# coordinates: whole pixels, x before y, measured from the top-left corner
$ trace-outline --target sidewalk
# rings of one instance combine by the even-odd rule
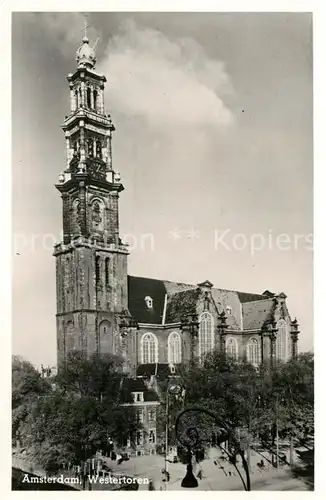
[[[170,474],[170,480],[167,484],[162,481],[163,475],[161,471],[165,466],[164,457],[159,455],[150,455],[152,456],[133,457],[130,460],[119,465],[115,462],[109,459],[105,459],[107,466],[111,468],[113,473],[118,474],[125,474],[137,477],[147,478],[154,483],[155,490],[181,490],[181,483],[186,474],[186,465],[181,463],[168,463],[168,470]],[[215,450],[211,450],[210,457],[195,466],[194,475],[197,476],[199,470],[202,469],[202,480],[198,480],[198,490],[207,491],[212,490],[216,491],[243,490],[243,485],[240,477],[235,469],[230,463],[222,461],[219,453]],[[291,481],[293,482],[293,489],[300,489],[301,482],[293,480],[291,474],[289,467],[277,469],[270,465],[263,470],[257,469],[256,464],[262,457],[253,452],[251,458],[252,469],[250,475],[251,485],[253,490],[266,489],[278,489],[279,484],[286,482],[290,485]],[[245,473],[240,463],[238,463],[239,470],[245,480]],[[141,485],[138,490],[148,490],[148,485]]]

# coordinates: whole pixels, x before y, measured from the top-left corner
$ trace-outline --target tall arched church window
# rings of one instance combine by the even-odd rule
[[[141,359],[143,364],[153,363],[157,363],[158,361],[158,342],[157,338],[154,334],[150,333],[145,333],[147,334],[144,334],[141,340]]]
[[[279,320],[277,324],[276,350],[276,358],[283,361],[286,361],[288,356],[288,336],[287,325],[285,321],[286,320]]]
[[[78,89],[78,107],[81,107],[82,103],[82,94],[80,86]]]
[[[214,323],[212,315],[208,311],[201,314],[199,321],[199,356],[202,356],[214,349]]]
[[[76,89],[74,92],[74,96],[76,107],[77,109],[79,106],[78,93]]]
[[[234,359],[236,359],[238,356],[238,344],[235,338],[228,338],[226,344],[226,351],[228,355]]]
[[[87,89],[87,94],[86,92],[87,100],[87,107],[90,108],[91,108],[91,90],[88,86]]]
[[[168,340],[168,363],[170,364],[174,364],[181,363],[181,338],[179,333],[177,332],[173,332],[169,335]]]
[[[260,356],[260,345],[259,341],[255,338],[251,338],[248,343],[247,346],[247,361],[252,364],[252,365],[257,366],[259,365],[261,361]]]

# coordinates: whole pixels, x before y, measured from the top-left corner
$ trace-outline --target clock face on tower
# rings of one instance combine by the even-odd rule
[[[99,180],[105,180],[106,178],[106,166],[104,162],[102,160],[98,159],[91,159],[93,160],[87,162],[87,173],[93,178]]]

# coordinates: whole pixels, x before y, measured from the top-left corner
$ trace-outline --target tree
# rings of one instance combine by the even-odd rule
[[[47,380],[42,378],[40,374],[31,363],[18,356],[13,356],[12,361],[12,437],[16,438],[18,432],[20,427],[28,416],[31,407],[38,397],[45,394],[50,390],[50,386]]]
[[[309,438],[313,433],[313,404],[314,400],[313,389],[314,374],[313,369],[313,355],[309,353],[300,355],[297,359],[285,362],[275,362],[273,366],[267,365],[256,368],[242,360],[236,360],[217,352],[208,355],[202,364],[194,363],[184,368],[182,378],[186,391],[185,407],[200,406],[216,413],[233,427],[241,438],[242,443],[251,444],[255,441],[259,440],[265,448],[273,448],[276,435],[276,422],[280,438],[292,441]],[[201,427],[206,427],[208,434],[212,429],[212,423],[201,423]]]
[[[88,360],[78,352],[71,357],[55,378],[50,391],[39,395],[35,400],[29,402],[29,413],[21,426],[21,432],[25,446],[31,450],[35,460],[48,471],[53,473],[60,469],[62,463],[69,463],[78,465],[92,457],[100,449],[105,450],[110,437],[117,443],[123,445],[126,438],[137,429],[136,417],[133,409],[121,406],[120,401],[124,376],[120,368],[121,364],[119,360],[111,356],[104,357],[97,355]]]
[[[220,417],[226,420],[235,427],[247,424],[252,416],[252,410],[253,400],[256,396],[259,385],[259,380],[256,369],[251,365],[243,361],[237,361],[216,351],[207,355],[202,364],[193,364],[185,368],[182,375],[183,381],[186,391],[185,406],[200,405],[218,413]]]

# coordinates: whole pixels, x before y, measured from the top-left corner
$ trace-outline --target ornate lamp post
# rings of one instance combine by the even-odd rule
[[[298,339],[299,333],[300,333],[297,319],[295,318],[291,323],[291,331],[290,333],[292,341],[292,358],[295,359],[297,358],[298,354]]]
[[[195,357],[195,346],[198,335],[199,325],[198,318],[197,314],[190,314],[181,318],[181,330],[183,331],[187,331],[190,333],[191,339],[191,360],[193,361]]]
[[[214,428],[219,427],[220,436],[215,443],[228,457],[230,462],[236,470],[242,482],[245,491],[251,491],[249,468],[243,451],[239,443],[231,426],[216,414],[204,408],[189,408],[181,412],[176,419],[175,428],[176,436],[178,440],[188,451],[188,462],[186,475],[182,481],[181,486],[187,488],[194,488],[198,486],[198,482],[193,473],[193,457],[194,453],[202,444],[204,440],[200,438],[200,432],[199,425],[195,426],[192,419],[189,425],[187,419],[192,412],[194,416],[200,416],[204,415],[210,417],[214,423]],[[240,456],[245,475],[243,476],[237,464],[237,456]],[[223,447],[221,443],[228,440],[232,446],[232,452]]]
[[[176,381],[170,380],[166,391],[166,395],[165,418],[165,467],[164,471],[165,479],[165,485],[167,490],[167,482],[169,481],[168,462],[168,457],[169,447],[168,443],[169,433],[169,394],[176,396],[182,393],[182,388],[180,384]]]

